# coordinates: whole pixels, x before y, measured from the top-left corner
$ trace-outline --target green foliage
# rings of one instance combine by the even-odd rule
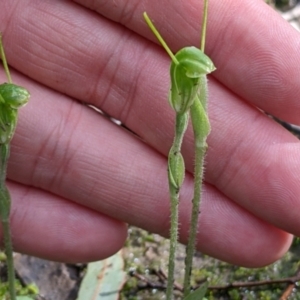
[[[184,181],[185,165],[181,150],[183,137],[187,128],[188,122],[190,115],[194,132],[195,148],[194,192],[190,222],[190,228],[185,263],[184,294],[186,297],[190,292],[190,277],[197,232],[198,218],[201,196],[201,188],[204,170],[203,169],[204,159],[207,148],[206,140],[210,130],[210,126],[206,110],[207,106],[207,84],[206,75],[210,73],[216,69],[210,58],[204,54],[204,50],[206,31],[208,0],[204,0],[204,7],[201,43],[201,49],[192,46],[181,49],[174,55],[148,16],[145,11],[144,18],[149,27],[171,58],[170,74],[171,84],[169,95],[169,102],[176,114],[174,140],[168,156],[168,171],[170,202],[171,219],[170,240],[170,247],[167,290],[166,295],[167,300],[173,299],[173,289],[175,262],[175,254],[177,246],[178,232],[178,209],[180,189]]]
[[[196,290],[195,291],[190,293],[187,297],[184,298],[184,300],[202,300],[202,299],[204,300],[204,297],[208,287],[208,283],[207,282],[205,283]]]
[[[87,271],[81,284],[77,300],[96,300],[100,299],[115,300],[119,299],[119,293],[125,281],[124,263],[123,258],[122,251],[120,251],[112,256],[104,260],[90,263],[88,265]]]
[[[25,300],[25,296],[27,300],[28,299],[32,299],[32,300],[36,299],[37,294],[38,296],[39,291],[37,286],[33,284],[25,285],[27,286],[22,286],[20,282],[17,279],[16,281],[16,290],[17,300]],[[9,295],[9,284],[8,282],[4,282],[4,283],[0,281],[0,299],[3,300],[8,300],[11,298],[7,295]]]
[[[288,253],[281,259],[270,265],[263,268],[250,269],[229,264],[206,255],[199,253],[194,257],[194,265],[192,273],[192,286],[196,287],[205,280],[209,283],[209,286],[226,286],[231,283],[238,282],[247,284],[255,281],[274,280],[295,276],[300,266],[299,260],[300,252],[300,238],[295,238],[292,246]],[[151,282],[158,285],[163,285],[164,283],[159,281],[157,275],[150,270],[166,269],[168,241],[156,234],[150,234],[145,231],[131,227],[130,229],[130,237],[124,250],[125,254],[126,269],[134,270]],[[208,289],[204,297],[208,300],[222,299],[225,300],[254,299],[263,299],[278,300],[287,286],[286,282],[279,284],[268,284],[259,286],[216,289]],[[147,289],[140,288],[143,282],[134,277],[130,277],[127,281],[121,297],[122,300],[152,300],[163,299],[165,293],[164,289],[147,288]],[[183,259],[185,250],[183,245],[178,245],[176,260],[175,282],[182,286],[182,277],[184,265]],[[300,300],[297,287],[288,300]],[[173,297],[177,300],[182,300],[182,293],[176,290]]]
[[[10,231],[10,220],[9,222],[11,202],[9,191],[6,186],[6,172],[10,149],[10,142],[14,134],[17,122],[17,109],[26,104],[29,98],[29,92],[24,88],[13,84],[11,78],[6,59],[3,46],[1,32],[0,35],[0,53],[6,75],[8,82],[0,85],[0,216],[3,231],[5,252],[7,258],[9,290],[11,300],[15,300],[16,298],[15,284],[14,265],[13,261],[11,236]]]

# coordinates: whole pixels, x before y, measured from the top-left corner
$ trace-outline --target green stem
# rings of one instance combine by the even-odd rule
[[[2,224],[4,239],[5,252],[7,260],[8,278],[10,299],[12,300],[16,300],[15,279],[14,263],[13,258],[13,254],[11,237],[10,228],[10,223],[7,219],[7,221],[2,221]]]
[[[0,217],[2,225],[4,240],[4,244],[5,252],[7,259],[8,276],[10,299],[12,300],[16,300],[15,282],[15,278],[13,256],[12,243],[11,239],[10,226],[10,220],[9,222],[10,213],[11,201],[9,192],[6,186],[6,175],[7,165],[9,154],[9,143],[0,145],[1,160],[0,186]]]
[[[146,22],[148,26],[149,26],[151,30],[159,41],[163,47],[169,55],[174,63],[177,65],[179,64],[178,60],[177,59],[160,34],[148,16],[146,12],[144,12],[143,15]]]
[[[191,223],[190,228],[188,244],[186,249],[186,253],[184,285],[184,296],[187,296],[190,292],[190,282],[192,266],[193,259],[196,239],[198,223],[198,217],[200,213],[200,203],[202,188],[202,179],[204,171],[204,167],[203,167],[206,148],[199,148],[195,147],[195,157],[194,180],[194,197],[192,203]]]
[[[185,169],[183,159],[181,153],[181,148],[183,137],[187,127],[189,117],[188,113],[180,114],[176,114],[175,134],[174,141],[169,153],[169,168],[168,172],[169,182],[169,188],[171,207],[170,244],[170,248],[168,270],[168,278],[166,295],[166,299],[169,300],[173,299],[174,272],[175,268],[175,258],[178,236],[178,214],[179,194],[180,188],[183,182],[184,178]]]
[[[169,300],[173,299],[173,289],[174,281],[175,261],[175,257],[177,244],[178,234],[178,205],[179,197],[178,193],[174,192],[171,192],[171,188],[170,187],[171,209],[171,219],[170,240],[169,258],[168,265],[168,279],[167,284],[166,299]]]
[[[3,46],[2,38],[2,34],[0,31],[0,56],[2,60],[2,61],[5,71],[8,81],[8,83],[12,83],[12,81],[10,73],[8,67],[6,58]]]
[[[194,180],[194,194],[192,202],[192,207],[189,236],[186,252],[185,266],[184,287],[184,296],[190,295],[191,290],[191,284],[190,282],[193,258],[195,249],[196,238],[198,225],[198,219],[200,212],[202,185],[204,170],[204,161],[207,148],[206,139],[210,131],[210,126],[206,110],[207,86],[206,78],[204,75],[200,80],[200,88],[201,94],[197,97],[190,110],[191,119],[194,132],[195,142],[195,157]]]
[[[28,91],[24,88],[13,84],[11,78],[3,46],[2,35],[0,31],[0,54],[7,78],[9,84],[1,84],[0,87],[0,135],[1,139],[0,148],[0,220],[2,224],[3,230],[5,252],[7,257],[8,274],[10,298],[12,300],[16,300],[15,284],[15,280],[12,245],[10,230],[10,216],[11,198],[8,190],[6,186],[6,172],[10,149],[10,143],[16,127],[17,119],[17,109],[27,103],[30,95]]]
[[[206,34],[207,25],[208,9],[208,0],[205,0],[204,3],[204,8],[202,24],[202,28],[201,39],[200,48],[203,53],[204,53],[205,48]]]

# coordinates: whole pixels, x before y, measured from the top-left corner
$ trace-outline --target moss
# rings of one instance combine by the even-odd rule
[[[192,272],[192,285],[197,286],[201,284],[204,279],[208,280],[210,286],[220,285],[224,286],[233,282],[245,282],[269,280],[294,276],[300,267],[298,260],[300,253],[300,239],[296,237],[289,252],[283,258],[272,264],[263,268],[250,269],[228,264],[200,253],[195,253],[194,264],[194,268]],[[128,244],[126,258],[127,270],[134,269],[140,274],[144,276],[152,282],[158,282],[158,278],[150,273],[152,268],[157,270],[161,268],[166,271],[169,241],[154,234],[152,235],[147,232],[137,232],[137,229],[133,228],[130,234],[132,240]],[[288,284],[269,284],[264,286],[252,287],[234,288],[219,290],[209,290],[206,295],[207,300],[219,299],[223,300],[232,299],[258,300],[256,299],[271,300],[279,299]],[[124,288],[122,299],[136,300],[143,299],[163,299],[164,292],[148,289],[143,290],[138,286],[144,284],[135,278],[129,278]],[[182,283],[184,264],[185,250],[184,246],[180,245],[177,253],[176,270],[176,282]],[[290,296],[289,300],[300,300],[300,297],[296,292]],[[181,295],[178,291],[176,299],[182,299]],[[153,253],[150,256],[149,252]]]
[[[38,294],[39,292],[37,285],[31,284],[25,286],[22,286],[20,282],[17,279],[16,281],[16,290],[17,296],[26,296],[29,298],[34,300]],[[7,300],[9,299],[8,294],[8,283],[6,282],[0,282],[0,299]]]

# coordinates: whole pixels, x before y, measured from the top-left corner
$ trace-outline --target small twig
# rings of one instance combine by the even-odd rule
[[[135,271],[130,273],[130,275],[145,283],[145,285],[143,286],[139,286],[139,289],[151,289],[166,290],[166,283],[168,279],[168,278],[166,274],[163,270],[159,269],[159,270],[152,269],[150,273],[158,277],[158,281],[160,282],[154,282],[150,281],[147,277],[143,276],[143,275],[136,272]],[[174,289],[179,291],[182,292],[183,292],[183,286],[178,283],[174,282]]]
[[[285,290],[281,297],[280,296],[280,300],[288,300],[289,297],[293,291],[294,287],[295,289],[295,284],[290,284]]]
[[[223,285],[208,286],[208,290],[226,290],[236,288],[243,288],[256,287],[265,285],[282,284],[289,284],[281,296],[280,300],[287,300],[290,295],[295,287],[296,287],[296,283],[300,281],[300,267],[296,275],[290,277],[279,279],[269,280],[265,280],[249,282],[235,282]],[[132,272],[130,275],[145,283],[145,286],[139,286],[140,290],[148,289],[152,289],[165,290],[166,288],[167,275],[164,271],[160,269],[158,270],[152,269],[150,274],[157,275],[159,283],[150,281],[148,278],[136,272]],[[183,286],[175,282],[174,285],[174,290],[179,290],[177,291],[183,292]],[[192,289],[195,290],[203,284],[202,280],[201,283]]]
[[[159,282],[163,283],[167,281],[167,277],[165,272],[161,269],[155,270],[157,269],[151,269],[151,274],[152,274],[158,277]]]
[[[183,286],[176,282],[174,282],[174,289],[178,290],[182,292],[183,290]],[[159,269],[158,272],[163,278],[167,281],[168,278],[166,273],[161,269]]]
[[[300,281],[300,274],[296,274],[298,275],[290,277],[280,279],[268,280],[257,281],[249,282],[236,282],[230,283],[226,285],[214,286],[209,286],[208,289],[213,290],[224,290],[232,288],[252,287],[260,286],[264,285],[281,284],[287,283],[294,284],[299,281]]]
[[[143,286],[141,286],[137,287],[141,290],[142,289],[152,289],[165,290],[166,288],[166,284],[164,283],[156,283],[152,282],[146,277],[134,271],[135,272],[131,272],[130,275],[145,283],[145,285]]]
[[[292,278],[296,281],[292,282],[290,282],[290,283],[285,290],[280,298],[280,300],[287,300],[293,291],[294,288],[296,288],[296,282],[300,280],[300,266],[297,271],[295,276],[291,277]]]

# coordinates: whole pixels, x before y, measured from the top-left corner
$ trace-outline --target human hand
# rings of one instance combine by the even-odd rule
[[[20,111],[19,123],[12,145],[8,175],[13,204],[12,213],[12,227],[15,250],[51,259],[72,262],[100,259],[112,254],[121,247],[126,236],[125,222],[167,236],[169,231],[169,204],[166,157],[173,138],[174,113],[168,103],[169,76],[168,72],[170,60],[161,48],[147,39],[156,40],[143,20],[142,12],[146,10],[174,52],[184,46],[199,45],[200,21],[202,14],[202,2],[120,1],[82,1],[77,4],[69,1],[26,2],[14,0],[0,8],[0,23],[9,64],[27,77],[12,71],[14,83],[25,86],[32,94],[29,104]],[[299,34],[261,1],[222,1],[210,0],[206,52],[218,68],[209,81],[209,112],[212,128],[208,141],[209,146],[198,238],[198,249],[225,261],[250,267],[262,266],[280,258],[289,248],[293,234],[300,235],[299,200],[300,186],[297,174],[300,166],[300,145],[298,140],[255,108],[255,106],[285,120],[299,124],[299,88]],[[182,188],[180,210],[180,241],[187,241],[188,221],[192,196],[193,146],[192,133],[190,127],[182,149],[189,172]],[[131,132],[114,124],[80,102],[91,104],[123,123]],[[6,80],[1,71],[1,82]]]

